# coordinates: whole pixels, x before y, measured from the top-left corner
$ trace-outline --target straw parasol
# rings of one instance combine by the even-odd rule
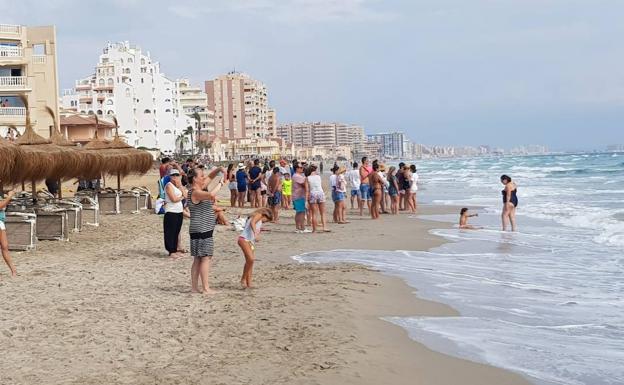
[[[8,141],[0,137],[0,164],[2,165],[0,168],[0,194],[3,190],[5,180],[11,180],[14,170],[16,164],[18,160],[22,155],[19,147]]]
[[[26,109],[26,127],[24,133],[16,140],[16,144],[20,146],[23,156],[19,157],[14,171],[12,177],[12,182],[23,182],[27,180],[31,180],[34,200],[36,193],[36,186],[35,182],[49,178],[57,180],[70,175],[80,168],[80,158],[78,154],[66,148],[52,144],[50,140],[44,138],[35,133],[31,124],[30,113],[26,96],[20,95]]]
[[[153,158],[151,154],[145,151],[139,150],[131,146],[121,139],[118,132],[119,126],[116,118],[113,118],[115,126],[115,136],[109,145],[110,148],[120,150],[125,150],[131,158],[131,173],[145,174],[146,172],[150,170],[153,164]]]
[[[46,106],[46,110],[52,118],[54,123],[54,128],[50,139],[52,144],[69,149],[77,155],[80,159],[80,168],[75,170],[69,170],[67,177],[90,177],[102,174],[102,168],[104,165],[104,160],[102,155],[79,147],[71,141],[65,138],[57,128],[56,119],[54,112],[51,108]],[[59,198],[62,198],[62,188],[59,188]],[[59,180],[59,186],[61,186],[61,180]]]
[[[12,173],[17,162],[17,158],[21,156],[21,151],[17,146],[10,142],[0,137],[0,163],[3,167],[0,167],[0,180],[6,180],[11,179]]]
[[[121,178],[133,173],[142,174],[146,173],[152,166],[152,156],[147,152],[135,149],[126,143],[119,137],[117,120],[113,117],[116,131],[115,138],[110,142],[106,142],[98,138],[98,129],[99,121],[96,115],[96,134],[94,139],[85,145],[85,148],[98,151],[104,156],[105,162],[103,169],[108,174],[117,176],[118,191],[120,187]]]

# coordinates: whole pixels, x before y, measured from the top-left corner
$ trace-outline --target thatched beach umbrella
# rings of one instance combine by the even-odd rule
[[[0,164],[2,165],[0,168],[0,180],[2,181],[10,179],[13,171],[17,162],[18,158],[21,154],[20,148],[14,144],[0,137]]]
[[[18,146],[0,137],[0,193],[3,189],[4,181],[11,181],[15,167],[18,161],[22,154]]]
[[[36,182],[48,178],[57,180],[69,176],[81,166],[80,161],[80,157],[74,152],[66,148],[52,144],[50,140],[44,138],[35,133],[32,127],[31,122],[27,99],[22,96],[22,100],[26,109],[26,127],[24,133],[16,140],[16,144],[19,145],[23,155],[19,159],[12,177],[12,182],[23,182],[27,180],[32,182],[33,199],[36,199]]]
[[[103,156],[92,151],[79,147],[71,141],[65,138],[57,128],[55,115],[51,108],[46,107],[46,109],[52,118],[54,123],[52,134],[50,138],[52,144],[68,149],[75,153],[79,158],[80,162],[80,168],[73,170],[67,170],[66,178],[79,177],[84,177],[89,178],[102,173],[103,161]],[[59,198],[62,198],[62,188],[59,189]],[[60,187],[62,181],[60,178],[58,181]]]
[[[116,131],[114,140],[110,142],[106,142],[99,139],[97,135],[97,129],[100,121],[96,118],[96,137],[84,147],[92,150],[96,150],[104,156],[105,164],[103,168],[106,173],[117,176],[117,187],[120,191],[121,178],[134,173],[139,174],[145,174],[152,166],[152,156],[148,152],[135,149],[126,143],[119,137],[117,119],[114,120]]]

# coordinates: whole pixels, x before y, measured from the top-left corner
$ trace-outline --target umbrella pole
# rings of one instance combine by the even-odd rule
[[[60,178],[58,181],[58,198],[61,199],[62,199],[62,181]]]
[[[36,197],[36,184],[34,180],[33,179],[31,183],[32,193],[32,197],[33,203],[36,203],[37,198]]]
[[[23,180],[21,184],[22,190],[23,191],[27,190],[25,188],[25,183]]]
[[[121,189],[121,182],[120,173],[117,173],[117,190],[120,191]]]

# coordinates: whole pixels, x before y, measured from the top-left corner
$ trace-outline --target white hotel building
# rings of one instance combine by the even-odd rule
[[[190,126],[195,127],[194,122],[184,113],[180,98],[180,87],[178,82],[167,78],[160,70],[159,63],[152,60],[148,52],[144,53],[139,47],[131,46],[127,41],[118,43],[108,43],[100,56],[93,75],[77,81],[73,89],[64,91],[62,98],[62,107],[84,114],[95,114],[107,120],[117,117],[120,135],[124,136],[128,143],[136,147],[156,148],[166,153],[172,153],[176,147],[176,139]]]

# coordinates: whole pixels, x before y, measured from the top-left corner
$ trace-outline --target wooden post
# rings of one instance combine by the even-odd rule
[[[117,190],[120,191],[121,189],[121,181],[120,174],[118,171],[117,176]]]
[[[58,198],[61,199],[62,199],[62,180],[60,179],[58,179]]]
[[[32,192],[32,196],[33,204],[35,204],[37,199],[36,194],[36,184],[34,180],[31,183]]]

